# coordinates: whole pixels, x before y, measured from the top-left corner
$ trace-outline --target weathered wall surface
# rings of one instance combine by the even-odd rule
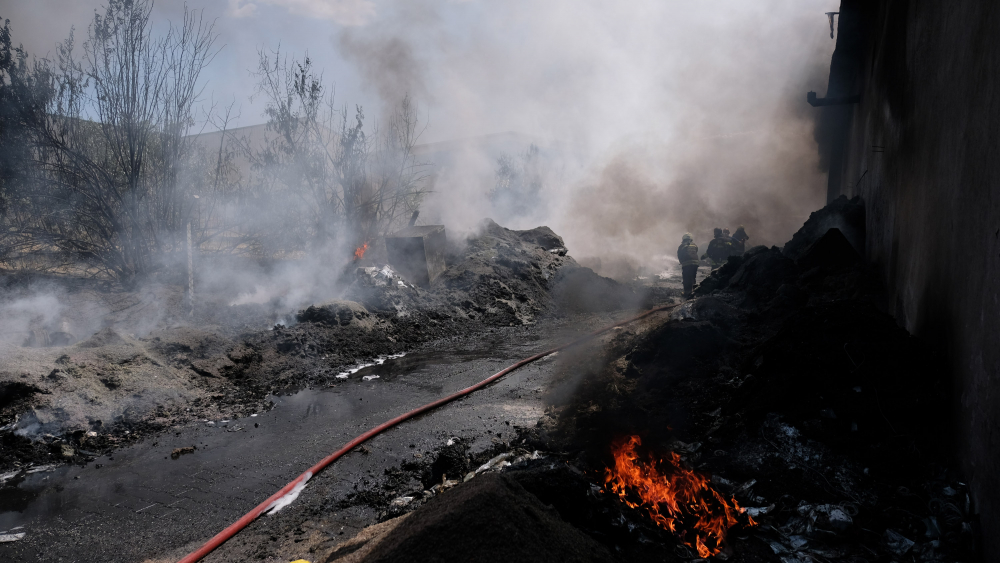
[[[956,398],[956,446],[980,513],[987,559],[1000,559],[1000,438],[1000,176],[1000,1],[842,0],[839,45],[831,69],[830,95],[861,94],[861,103],[825,109],[818,133],[830,167],[830,195],[861,195],[866,203],[867,257],[882,275],[888,289],[886,306],[911,333],[923,335],[947,354],[952,366]]]

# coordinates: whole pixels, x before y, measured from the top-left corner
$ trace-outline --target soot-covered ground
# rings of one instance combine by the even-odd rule
[[[142,298],[135,298],[133,318],[105,328],[79,342],[36,348],[29,332],[22,341],[2,344],[5,362],[0,371],[0,471],[11,475],[29,466],[57,462],[82,462],[186,421],[239,418],[270,408],[266,396],[277,391],[337,385],[344,370],[390,355],[416,350],[431,343],[462,339],[473,333],[533,324],[540,318],[635,307],[651,299],[669,299],[677,290],[640,288],[600,277],[570,257],[561,238],[546,227],[514,232],[488,220],[475,236],[449,244],[446,271],[428,287],[416,287],[383,264],[360,263],[347,268],[334,284],[337,298],[293,311],[277,311],[277,303],[230,305],[231,296],[205,297],[190,317],[179,293],[158,300],[172,304],[158,322],[164,325],[139,338],[119,327],[142,322]]]
[[[604,489],[607,468],[613,466],[611,445],[632,434],[642,438],[640,453],[661,458],[674,451],[685,466],[709,477],[715,491],[747,508],[715,559],[738,561],[976,561],[978,525],[966,486],[955,467],[950,428],[952,402],[944,362],[927,343],[910,335],[882,310],[880,286],[867,270],[855,248],[863,243],[863,209],[860,202],[842,199],[814,214],[784,249],[757,247],[730,261],[699,286],[696,296],[669,314],[625,327],[601,345],[580,347],[549,396],[550,407],[538,425],[503,447],[471,459],[457,446],[443,449],[424,465],[397,468],[424,482],[427,492],[395,490],[388,478],[377,487],[383,523],[330,549],[330,542],[313,544],[309,555],[316,561],[462,561],[483,548],[501,559],[587,561],[678,561],[699,559],[695,550],[678,540],[685,530],[672,533],[653,524],[645,507],[630,508]],[[441,475],[466,477],[442,482]]]

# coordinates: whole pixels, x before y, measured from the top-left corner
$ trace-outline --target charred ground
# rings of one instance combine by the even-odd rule
[[[256,525],[221,556],[275,560],[301,556],[311,561],[461,561],[483,549],[496,556],[532,561],[552,560],[553,549],[573,561],[678,561],[698,558],[671,533],[654,525],[642,508],[630,508],[604,489],[613,443],[628,435],[641,436],[643,455],[680,454],[683,464],[710,477],[713,489],[749,508],[740,524],[729,531],[721,558],[739,561],[873,560],[974,561],[978,535],[975,513],[950,448],[951,397],[942,361],[883,312],[881,290],[856,251],[860,201],[839,200],[813,216],[785,249],[758,247],[730,260],[699,285],[695,299],[561,354],[544,415],[533,427],[504,427],[484,450],[457,438],[430,451],[412,450],[411,460],[359,477],[347,494],[318,489],[296,509]],[[159,361],[218,385],[202,405],[236,416],[263,407],[268,393],[283,389],[337,386],[339,371],[365,358],[466,340],[473,329],[502,342],[521,326],[554,316],[572,324],[586,312],[663,303],[676,290],[623,285],[598,278],[534,232],[516,232],[488,225],[482,237],[449,259],[450,270],[429,289],[415,288],[378,268],[359,269],[341,299],[299,310],[296,323],[229,337],[222,329],[208,334],[166,330],[140,342]],[[352,510],[381,522],[351,539],[337,523]],[[6,395],[21,405],[44,389],[18,386]],[[518,532],[519,542],[492,541]]]
[[[166,284],[155,288],[155,296],[117,296],[113,287],[86,285],[74,295],[103,303],[127,301],[129,314],[109,315],[105,328],[72,346],[25,347],[33,333],[45,334],[43,324],[7,345],[5,366],[0,369],[0,423],[6,446],[0,454],[0,469],[9,471],[32,464],[91,460],[97,455],[191,420],[243,417],[269,408],[268,394],[303,388],[334,386],[344,371],[389,355],[415,351],[433,342],[460,341],[471,333],[506,330],[534,323],[541,316],[555,316],[632,307],[654,298],[668,298],[676,291],[662,288],[654,292],[602,278],[569,257],[562,239],[546,227],[514,232],[487,220],[477,235],[451,244],[447,258],[449,267],[430,287],[416,287],[387,267],[360,263],[350,267],[330,286],[341,288],[336,299],[291,311],[281,310],[278,301],[261,304],[229,305],[233,295],[206,295],[190,315],[181,291]],[[140,338],[129,332],[149,307],[163,306],[158,327]],[[8,277],[7,284],[29,289],[33,282],[21,276]]]
[[[977,523],[968,490],[956,468],[951,439],[952,401],[943,361],[882,311],[880,290],[844,233],[864,220],[860,202],[841,199],[813,216],[786,249],[757,247],[730,261],[702,283],[697,296],[663,317],[627,327],[597,346],[581,348],[561,367],[561,382],[548,393],[550,408],[535,428],[521,430],[518,439],[475,457],[463,456],[459,446],[442,449],[435,460],[394,469],[380,485],[383,526],[376,532],[331,550],[321,541],[309,549],[321,561],[458,561],[477,547],[471,539],[496,537],[495,522],[519,522],[538,500],[572,527],[551,529],[549,542],[525,536],[521,544],[496,547],[496,553],[525,560],[547,560],[546,549],[583,531],[590,539],[577,545],[594,547],[567,555],[570,561],[677,561],[698,558],[671,533],[653,525],[643,509],[631,509],[603,490],[612,444],[623,436],[640,435],[646,452],[659,456],[676,451],[687,465],[710,476],[714,489],[748,507],[758,525],[732,528],[721,558],[737,561],[877,560],[970,561],[977,558]],[[503,471],[504,480],[475,485],[439,481],[440,475],[462,475],[479,466],[472,483],[491,471]],[[525,494],[530,497],[515,507],[493,497]],[[544,516],[523,523],[529,529],[544,529]],[[410,486],[393,486],[409,472]]]

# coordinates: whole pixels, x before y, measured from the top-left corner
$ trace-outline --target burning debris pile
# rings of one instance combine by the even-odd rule
[[[733,497],[728,501],[712,487],[708,478],[686,467],[677,453],[669,452],[666,457],[658,460],[650,456],[648,461],[642,461],[637,449],[641,444],[641,437],[633,435],[613,446],[614,466],[606,469],[605,490],[618,495],[629,507],[645,509],[656,524],[675,534],[680,542],[696,551],[701,558],[720,553],[728,531],[739,523],[745,512]],[[742,523],[751,526],[757,524],[747,515]]]
[[[339,298],[311,305],[296,312],[274,310],[278,303],[227,305],[207,301],[186,318],[165,320],[175,325],[140,339],[108,327],[75,345],[40,348],[10,347],[8,364],[0,369],[0,389],[20,390],[0,393],[0,426],[19,433],[10,439],[19,442],[0,453],[0,468],[34,459],[44,463],[61,457],[51,455],[46,444],[21,443],[47,434],[64,441],[79,430],[118,437],[120,441],[89,439],[86,446],[74,441],[77,451],[97,451],[187,419],[229,417],[267,409],[266,396],[275,390],[338,384],[352,367],[411,350],[433,340],[535,323],[539,316],[637,306],[642,296],[635,289],[601,277],[575,263],[560,237],[546,227],[514,232],[487,220],[478,236],[443,247],[443,229],[439,229],[446,269],[425,284],[415,283],[388,264],[370,265],[372,249],[366,244],[357,249],[355,261],[338,284]]]
[[[643,297],[635,289],[601,277],[582,267],[568,254],[562,239],[545,226],[525,231],[511,231],[487,219],[478,235],[448,249],[446,269],[427,284],[409,280],[390,267],[358,269],[357,279],[345,293],[345,298],[357,301],[377,314],[398,318],[425,316],[433,320],[455,322],[471,320],[495,326],[519,325],[533,322],[540,314],[562,310],[575,312],[619,309],[638,305]]]
[[[869,278],[856,250],[860,202],[840,200],[812,217],[785,251],[758,247],[720,268],[699,287],[700,297],[676,308],[669,318],[622,330],[608,341],[606,351],[582,350],[563,361],[564,387],[552,390],[552,405],[536,428],[522,432],[524,446],[551,453],[503,471],[565,520],[607,548],[613,561],[677,561],[710,558],[738,561],[973,561],[978,530],[968,490],[952,462],[949,435],[949,396],[940,360],[878,308],[879,285]]]
[[[645,296],[636,289],[596,275],[593,271],[579,266],[567,253],[562,239],[545,226],[526,231],[512,231],[487,220],[480,234],[448,249],[446,269],[425,286],[408,280],[390,265],[355,266],[346,277],[347,285],[341,298],[309,306],[295,314],[296,322],[277,325],[273,330],[242,335],[242,345],[254,351],[256,360],[239,364],[229,378],[264,393],[272,389],[300,385],[330,384],[349,364],[407,351],[426,342],[474,331],[491,330],[534,323],[541,315],[613,310],[637,306]],[[300,366],[294,370],[288,368],[294,363]]]
[[[581,451],[589,468],[609,467],[613,490],[631,507],[642,507],[650,520],[678,525],[669,503],[649,492],[652,478],[636,465],[631,441],[621,439],[639,431],[643,442],[676,451],[698,472],[709,474],[720,495],[735,495],[758,526],[738,533],[777,561],[912,559],[919,561],[972,560],[975,548],[975,513],[951,457],[949,394],[940,359],[878,308],[879,285],[870,279],[855,248],[863,213],[859,202],[842,199],[814,214],[785,250],[757,247],[723,265],[695,291],[700,297],[676,309],[667,323],[623,332],[610,345],[609,359],[599,368],[587,368],[571,399],[558,401],[548,438],[561,449]],[[697,545],[691,535],[700,528],[688,521],[678,539],[686,545]],[[662,464],[671,469],[678,458],[669,455]]]

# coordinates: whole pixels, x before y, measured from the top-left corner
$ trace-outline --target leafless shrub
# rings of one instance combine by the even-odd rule
[[[50,69],[45,61],[30,62],[27,54],[22,48],[11,45],[10,21],[5,21],[0,31],[0,261],[17,264],[24,262],[21,258],[31,253],[33,242],[25,233],[25,228],[32,223],[33,215],[29,203],[31,188],[37,181],[37,171],[29,165],[34,155],[32,149],[33,125],[44,120],[45,110],[55,95]]]
[[[104,14],[95,14],[79,61],[75,56],[72,34],[59,48],[56,62],[40,61],[31,76],[37,84],[46,83],[49,93],[43,111],[23,115],[31,135],[32,181],[22,193],[22,207],[27,217],[14,228],[32,249],[49,249],[84,261],[104,273],[129,285],[155,269],[159,256],[178,247],[180,228],[191,216],[193,204],[179,178],[189,153],[186,135],[192,124],[192,107],[198,96],[198,77],[214,55],[212,25],[202,21],[200,13],[186,10],[181,24],[157,39],[151,34],[151,0],[110,0]]]
[[[106,10],[94,16],[79,55],[72,35],[60,45],[55,59],[29,62],[26,53],[11,46],[8,26],[0,34],[0,101],[9,102],[0,107],[0,172],[0,265],[10,268],[15,262],[83,265],[88,272],[132,284],[167,263],[175,263],[185,248],[188,225],[195,245],[202,251],[248,252],[270,258],[312,250],[339,248],[349,253],[364,243],[372,244],[401,225],[419,205],[426,190],[425,167],[414,160],[413,149],[420,132],[415,109],[408,96],[378,125],[366,127],[364,111],[337,108],[308,57],[299,62],[261,51],[256,95],[266,99],[267,132],[264,139],[246,139],[229,130],[233,105],[218,113],[213,105],[204,122],[218,130],[207,135],[191,135],[195,122],[191,114],[200,94],[199,76],[215,55],[213,27],[196,12],[185,10],[183,20],[160,37],[152,34],[151,0],[110,0]]]
[[[495,211],[499,217],[510,217],[527,215],[531,207],[538,204],[543,182],[542,164],[539,147],[532,143],[524,152],[516,156],[504,152],[498,157],[494,185],[488,194]]]
[[[321,76],[314,71],[308,55],[301,61],[286,59],[278,52],[260,51],[257,95],[265,96],[268,137],[260,147],[246,142],[245,149],[255,174],[241,216],[247,226],[240,228],[252,239],[270,241],[272,252],[301,250],[310,247],[324,247],[332,243],[351,249],[366,242],[372,243],[401,224],[419,204],[426,191],[425,166],[414,160],[413,149],[419,135],[417,115],[409,97],[404,98],[382,125],[365,130],[365,114],[359,106],[353,113],[336,107],[332,93],[327,93]]]

